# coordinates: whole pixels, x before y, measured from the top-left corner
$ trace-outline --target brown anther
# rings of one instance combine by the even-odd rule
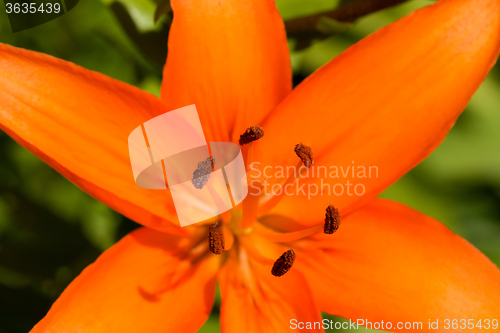
[[[311,164],[314,162],[313,157],[313,153],[311,148],[300,143],[296,145],[294,150],[297,155],[302,161],[304,165],[306,168],[310,168]]]
[[[209,233],[208,237],[209,243],[209,249],[212,253],[217,254],[221,254],[225,249],[225,245],[223,231],[221,227],[218,222],[213,223],[209,228]]]
[[[340,225],[341,221],[341,217],[337,208],[336,209],[333,205],[329,205],[326,210],[325,222],[324,227],[324,233],[327,234],[331,234],[335,233],[338,229]]]
[[[212,171],[213,165],[213,159],[209,157],[206,160],[198,163],[198,168],[193,172],[193,176],[192,183],[197,189],[202,189],[209,179]]]
[[[295,258],[295,254],[293,250],[288,250],[280,256],[280,258],[276,260],[271,271],[273,275],[278,277],[282,276],[289,271],[289,270],[293,265]]]
[[[240,146],[242,146],[248,144],[261,138],[264,136],[264,131],[262,127],[256,126],[252,126],[248,128],[247,128],[245,132],[241,135],[240,136],[239,142]]]

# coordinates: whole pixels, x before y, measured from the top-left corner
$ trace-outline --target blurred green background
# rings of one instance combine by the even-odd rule
[[[53,302],[72,279],[103,251],[138,225],[113,211],[90,197],[0,131],[0,332],[26,332],[44,316]],[[500,69],[498,65],[485,81],[443,144],[427,159],[381,195],[402,202],[440,220],[477,247],[495,263],[500,265],[500,133]],[[165,13],[155,25],[153,18],[158,4],[152,0],[81,0],[75,8],[63,16],[43,25],[14,34],[10,29],[3,5],[0,1],[0,42],[38,51],[64,59],[139,87],[158,95],[161,81],[161,72],[167,50],[167,39],[171,16],[163,0],[160,13]],[[350,24],[331,21],[326,34],[307,33],[290,40],[295,85],[355,42],[417,8],[432,3],[425,0],[415,0],[365,16]],[[357,0],[276,0],[284,20],[310,15],[347,5]],[[199,332],[219,332],[218,320],[220,299],[218,295],[211,318]]]

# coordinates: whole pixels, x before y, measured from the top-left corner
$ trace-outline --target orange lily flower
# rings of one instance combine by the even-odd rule
[[[284,26],[273,1],[171,1],[175,16],[169,38],[169,54],[164,70],[161,99],[126,84],[50,56],[0,44],[0,128],[94,198],[144,226],[128,235],[106,251],[75,279],[31,332],[194,332],[204,323],[212,309],[216,280],[221,288],[221,327],[224,332],[279,332],[289,330],[292,318],[300,322],[321,322],[320,310],[355,320],[360,318],[374,322],[423,322],[425,331],[428,319],[499,319],[500,299],[500,271],[483,254],[438,222],[396,202],[374,198],[427,156],[442,140],[498,58],[500,47],[500,0],[442,0],[389,25],[346,50],[291,91],[290,63]],[[208,252],[207,223],[180,228],[169,192],[140,189],[132,177],[127,144],[128,135],[135,127],[160,114],[191,104],[197,106],[208,141],[236,141],[249,126],[261,125],[266,135],[244,150],[261,166],[295,166],[298,160],[292,149],[300,142],[313,148],[315,166],[350,165],[378,166],[379,177],[363,179],[366,192],[361,196],[277,196],[263,203],[265,198],[252,195],[221,220],[227,247],[221,256]],[[344,221],[335,235],[314,233],[323,222],[326,208],[331,204],[338,208]],[[271,276],[271,265],[284,251],[294,249],[296,257],[294,266],[282,277]],[[303,184],[318,183],[317,178],[303,178]]]

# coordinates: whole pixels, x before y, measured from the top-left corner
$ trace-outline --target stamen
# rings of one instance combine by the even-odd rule
[[[205,186],[209,179],[213,168],[213,159],[209,157],[204,161],[202,161],[198,163],[198,168],[193,172],[193,176],[192,183],[196,189],[201,189]]]
[[[212,253],[217,254],[221,254],[225,249],[225,245],[223,232],[221,226],[217,223],[219,222],[215,222],[214,224],[209,227],[209,249]]]
[[[250,229],[253,225],[257,218],[258,211],[259,207],[260,195],[263,189],[262,181],[262,177],[255,172],[257,171],[251,168],[247,172],[248,195],[242,203],[242,209],[243,213],[240,226],[240,229],[245,230]]]
[[[319,232],[323,229],[323,225],[317,225],[304,229],[291,232],[278,232],[271,229],[267,227],[261,223],[257,223],[254,228],[256,232],[263,236],[268,240],[274,242],[278,242],[282,243],[289,242],[293,242],[304,238],[312,235]]]
[[[242,146],[248,144],[261,138],[264,136],[264,131],[262,127],[256,126],[252,126],[248,128],[247,128],[245,132],[241,135],[240,134],[239,144]]]
[[[313,157],[313,153],[311,148],[300,143],[296,145],[294,150],[297,155],[302,161],[305,167],[308,168],[314,163]]]
[[[340,225],[341,221],[341,217],[337,208],[336,209],[333,205],[329,205],[326,210],[325,222],[324,227],[324,233],[327,234],[332,234],[337,231]]]
[[[272,194],[265,197],[261,199],[261,205],[258,211],[258,216],[262,216],[268,213],[271,209],[277,205],[282,198],[286,195],[286,191],[281,190],[276,194]],[[293,183],[297,179],[302,176],[302,175],[305,170],[301,165],[303,163],[299,161],[295,167],[298,172],[294,172],[281,184],[280,188],[285,189],[288,185]]]
[[[295,254],[293,250],[288,250],[275,262],[271,271],[273,275],[278,277],[282,276],[289,271],[289,270],[293,265],[295,258]]]

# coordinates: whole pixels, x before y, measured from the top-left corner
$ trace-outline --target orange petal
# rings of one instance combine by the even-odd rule
[[[407,207],[395,202],[377,199],[372,201],[362,209],[348,216],[334,236],[320,234],[295,244],[296,254],[303,260],[296,260],[297,269],[305,274],[319,307],[323,311],[355,320],[364,318],[374,322],[414,322],[421,321],[427,331],[428,320],[440,320],[440,327],[443,332],[443,319],[498,319],[500,305],[500,270],[468,242],[453,233],[439,222]],[[398,331],[394,325],[389,331]]]
[[[236,141],[247,127],[260,124],[264,117],[291,91],[291,68],[284,26],[276,7],[275,2],[271,0],[257,1],[199,1],[194,4],[188,1],[170,1],[174,12],[174,18],[169,37],[169,50],[161,93],[168,106],[173,109],[195,103],[208,141]]]
[[[54,304],[45,318],[34,327],[32,332],[104,332],[197,332],[209,315],[214,301],[215,283],[215,275],[218,268],[218,260],[216,256],[209,256],[210,260],[202,259],[192,262],[184,256],[193,244],[188,238],[170,235],[142,227],[128,235],[99,257],[96,262],[88,267],[75,279]]]
[[[275,332],[287,331],[299,322],[321,322],[321,315],[312,299],[311,293],[303,276],[293,267],[284,276],[276,277],[271,274],[271,268],[260,264],[252,260],[243,251],[236,260],[235,251],[231,251],[231,256],[219,273],[218,278],[222,297],[221,312],[221,332],[244,332],[248,333]],[[323,332],[321,327],[316,326],[316,329],[306,330],[312,332]],[[291,320],[296,319],[296,324]]]
[[[305,223],[311,223],[322,218],[325,208],[332,203],[344,214],[351,212],[375,196],[425,158],[444,138],[497,59],[500,46],[500,0],[443,0],[422,9],[382,29],[358,43],[317,71],[295,89],[273,112],[264,124],[267,136],[255,143],[255,159],[263,162],[262,166],[293,166],[298,160],[293,151],[295,144],[302,143],[312,147],[315,157],[314,167],[325,166],[329,175],[322,182],[330,185],[330,195],[315,195],[309,201],[309,209],[300,211],[294,210],[307,195],[297,194],[285,197],[273,212],[293,217]],[[373,168],[372,178],[364,178],[358,167],[378,167],[378,178]],[[334,179],[330,174],[332,166],[343,167],[347,174]],[[362,184],[366,190],[363,196],[353,195],[353,184]],[[335,188],[338,195],[332,198],[334,184],[344,185],[344,192],[341,196],[341,187]],[[321,181],[316,175],[313,184],[321,185]],[[350,195],[347,194],[347,181],[351,184]],[[350,169],[354,164],[356,172],[354,178]],[[362,193],[363,186],[358,186],[358,193]],[[267,179],[272,185],[273,179]]]
[[[0,44],[0,128],[22,145],[89,194],[133,220],[148,226],[160,226],[173,231],[172,225],[165,220],[176,221],[175,209],[168,191],[140,189],[134,182],[128,150],[128,136],[133,129],[157,115],[168,111],[161,100],[148,93],[100,74],[43,54],[16,48],[5,44]]]

